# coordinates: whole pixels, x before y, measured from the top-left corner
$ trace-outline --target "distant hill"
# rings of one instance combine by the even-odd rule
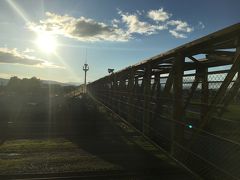
[[[70,85],[79,86],[83,83],[72,82],[68,82],[64,84]]]
[[[50,80],[42,80],[40,81],[44,84],[55,84],[63,86],[70,86],[70,85],[74,86],[78,86],[82,83],[70,82],[64,83],[56,81]],[[9,80],[10,79],[0,78],[0,85],[6,86],[8,84]]]
[[[44,84],[55,84],[63,86],[65,86],[65,83],[63,83],[51,80],[42,80],[40,81]]]
[[[47,84],[55,84],[63,86],[70,86],[70,85],[74,86],[78,86],[82,83],[70,82],[64,83],[56,81],[48,80],[41,80],[42,83]]]

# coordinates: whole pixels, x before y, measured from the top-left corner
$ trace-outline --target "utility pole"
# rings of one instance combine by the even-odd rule
[[[83,67],[83,71],[85,72],[84,87],[84,93],[88,92],[87,91],[86,78],[87,72],[89,69],[89,67],[87,63],[85,63]]]

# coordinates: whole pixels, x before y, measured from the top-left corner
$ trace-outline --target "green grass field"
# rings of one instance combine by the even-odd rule
[[[0,175],[8,174],[29,173],[46,173],[71,172],[94,171],[109,170],[118,169],[118,167],[95,156],[79,148],[71,142],[65,139],[52,139],[32,140],[10,140],[5,142],[0,148]]]

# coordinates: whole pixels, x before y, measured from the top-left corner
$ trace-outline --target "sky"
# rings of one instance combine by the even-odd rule
[[[112,67],[116,71],[196,39],[208,34],[239,22],[240,18],[240,0],[234,0],[147,0],[48,0],[0,0],[0,77],[5,78],[16,76],[23,78],[29,78],[34,76],[46,80],[53,80],[61,82],[72,82],[83,83],[84,79],[83,64],[87,62],[89,66],[87,81],[91,82],[100,78],[108,74],[107,69]]]

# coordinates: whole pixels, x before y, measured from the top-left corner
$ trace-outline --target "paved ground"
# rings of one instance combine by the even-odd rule
[[[193,177],[166,156],[127,125],[119,120],[113,119],[104,113],[104,109],[97,110],[95,105],[88,99],[83,98],[65,99],[57,98],[51,100],[51,106],[47,104],[42,105],[50,107],[41,109],[44,114],[41,115],[42,121],[38,118],[41,104],[37,107],[22,107],[22,112],[18,112],[22,118],[28,116],[28,120],[22,123],[14,122],[9,124],[8,133],[8,138],[0,147],[0,174],[5,175],[1,177],[10,178],[9,174],[32,174],[37,177],[65,176],[84,177],[88,179],[99,177],[103,179],[193,179]],[[21,177],[30,177],[27,175]],[[10,158],[11,152],[13,156]],[[32,119],[38,119],[37,121]]]

